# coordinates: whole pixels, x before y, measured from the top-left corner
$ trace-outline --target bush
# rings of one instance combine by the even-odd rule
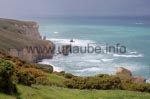
[[[51,74],[54,74],[60,76],[64,76],[64,73],[59,72],[55,71]]]
[[[55,72],[57,71],[53,72],[53,74],[67,78],[68,79],[72,79],[70,78],[78,77],[70,73],[66,73],[65,71]]]
[[[99,76],[89,77],[84,77],[86,78],[78,77],[73,77],[72,79],[65,82],[64,83],[68,88],[72,88],[83,89],[102,89],[106,90],[111,89],[117,89],[121,88],[121,81],[118,77],[106,75],[97,75]]]
[[[144,92],[150,92],[150,83],[140,83],[126,82],[122,82],[121,85],[123,90],[137,91]]]
[[[59,73],[63,75],[65,74],[65,71],[60,71]]]
[[[53,71],[53,67],[49,65],[39,64],[34,64],[36,63],[32,64],[36,67],[35,68],[42,70],[44,72],[48,73],[52,73]]]
[[[35,66],[31,64],[23,64],[22,67],[27,68],[35,68]]]
[[[16,83],[15,85],[16,82],[16,80],[15,77],[16,79],[15,74],[15,69],[14,65],[7,61],[4,61],[0,60],[0,91],[8,94],[15,93],[17,92]]]
[[[30,86],[33,84],[36,84],[38,82],[39,83],[40,82],[44,82],[43,78],[44,79],[48,79],[46,78],[46,74],[39,70],[35,68],[21,68],[18,73],[18,79],[19,83]],[[43,79],[40,79],[41,78]],[[39,81],[40,80],[42,81]]]
[[[22,66],[25,64],[25,61],[18,59],[17,59],[15,63],[16,63],[16,65],[21,67]]]
[[[76,77],[70,73],[65,73],[64,76],[65,78],[70,79],[74,77]]]
[[[150,83],[136,83],[132,82],[129,78],[129,80],[125,80],[121,81],[119,77],[115,76],[110,76],[106,74],[101,74],[101,75],[90,77],[84,77],[86,78],[80,77],[74,77],[71,79],[64,82],[65,86],[66,84],[66,87],[70,88],[81,89],[97,89],[108,90],[113,89],[126,90],[135,91],[146,92],[150,92]]]

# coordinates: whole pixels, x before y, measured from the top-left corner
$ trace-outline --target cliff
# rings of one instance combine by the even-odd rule
[[[52,41],[43,40],[42,41],[41,36],[38,30],[39,27],[37,23],[35,22],[23,21],[8,19],[4,19],[0,18],[0,50],[2,50],[13,56],[21,58],[26,60],[27,61],[31,62],[35,62],[40,59],[47,58],[51,58],[53,56],[55,48],[55,46]],[[47,50],[43,49],[43,52],[39,51],[39,45],[41,49],[42,48],[47,48],[45,49]],[[50,48],[51,48],[51,51],[48,52],[47,49]],[[28,51],[30,50],[35,50],[33,51]],[[34,49],[29,49],[29,48],[33,48]]]

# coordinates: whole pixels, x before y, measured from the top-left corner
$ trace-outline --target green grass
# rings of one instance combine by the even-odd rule
[[[0,93],[0,99],[17,99],[15,98],[22,99],[149,99],[150,97],[150,93],[145,93],[132,91],[114,90],[88,90],[70,89],[61,87],[49,86],[37,85],[33,85],[30,87],[22,85],[17,85],[18,90],[18,94],[12,95],[12,96]],[[52,74],[48,74],[48,79],[52,82],[61,84],[67,79],[53,74]]]
[[[0,99],[16,99],[16,97],[14,96],[7,95],[2,93],[0,93]]]
[[[150,98],[150,94],[149,93],[145,93],[129,91],[112,90],[85,90],[71,89],[59,87],[53,87],[37,85],[33,85],[32,87],[22,86],[23,85],[18,85],[18,89],[20,94],[18,97],[22,99],[148,99]],[[5,94],[0,94],[0,99],[16,99],[12,96],[4,95]]]
[[[68,80],[66,78],[59,76],[58,76],[54,74],[48,74],[48,78],[50,82],[61,84],[66,80]]]

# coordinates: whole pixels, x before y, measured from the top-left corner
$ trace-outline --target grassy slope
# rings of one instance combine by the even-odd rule
[[[23,86],[19,86],[19,91],[24,94],[21,94],[21,97],[23,97],[23,99],[119,99],[123,98],[124,99],[124,98],[129,99],[149,99],[150,95],[150,94],[146,93],[134,92],[128,91],[110,90],[106,91],[102,90],[84,90],[70,89],[58,87],[54,87],[38,86],[33,86],[33,88]]]
[[[61,84],[66,80],[68,80],[66,78],[52,74],[48,74],[48,79],[52,82]]]
[[[17,95],[11,96],[0,93],[0,99],[16,99],[16,97],[20,97],[22,99],[122,99],[120,98],[127,99],[148,99],[150,98],[150,94],[149,93],[145,93],[130,91],[112,90],[85,90],[71,89],[59,87],[51,86],[53,87],[48,86],[36,85],[34,85],[31,87],[20,85],[18,85],[19,94]],[[49,73],[48,77],[52,82],[56,82],[61,84],[65,79],[65,78],[56,75],[50,74]]]

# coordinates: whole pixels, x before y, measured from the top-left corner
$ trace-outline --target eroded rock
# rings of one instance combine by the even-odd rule
[[[135,76],[136,77],[132,76],[132,75],[131,71],[123,67],[121,67],[117,68],[117,70],[116,75],[122,80],[127,80],[131,81],[135,83],[145,83],[146,82],[146,78]]]

